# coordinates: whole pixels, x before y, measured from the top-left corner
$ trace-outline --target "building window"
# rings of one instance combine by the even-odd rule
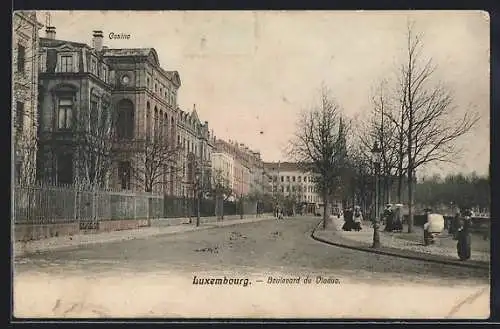
[[[146,82],[147,80],[147,88],[151,87],[150,86],[150,79],[148,76]]]
[[[302,177],[300,176],[298,176],[298,182],[301,183]]]
[[[286,182],[290,182],[290,176],[286,176]]]
[[[25,116],[24,109],[24,103],[18,101],[16,104],[16,125],[17,133],[20,134],[22,133],[24,126],[24,114]]]
[[[25,62],[26,50],[24,46],[19,44],[18,43],[17,56],[17,72],[22,73],[26,72],[25,71]]]
[[[123,139],[132,139],[134,130],[134,108],[132,102],[128,100],[121,100],[118,105],[117,131],[118,138]]]
[[[284,182],[284,176],[280,176],[281,180],[281,182]]]
[[[58,102],[58,128],[61,130],[67,130],[71,129],[72,125],[72,120],[73,100],[70,98],[60,98]]]
[[[159,116],[157,107],[155,105],[154,112],[154,120],[153,124],[154,128],[153,135],[156,140],[158,138],[160,133],[159,130]]]
[[[179,147],[181,144],[181,139],[179,134],[177,137],[177,143]]]
[[[296,177],[294,175],[292,178],[292,182],[295,182],[296,181]]]
[[[157,83],[155,83],[154,86],[154,91],[157,92]]]
[[[150,104],[148,101],[146,104],[146,138],[149,142],[151,135],[151,113]]]
[[[65,55],[61,56],[61,72],[73,72],[73,56],[71,55]]]
[[[123,161],[119,163],[118,172],[119,177],[122,191],[123,190],[130,190],[131,168],[131,163],[127,161]]]
[[[57,182],[60,184],[72,184],[73,180],[73,153],[63,153],[58,155],[57,160]]]

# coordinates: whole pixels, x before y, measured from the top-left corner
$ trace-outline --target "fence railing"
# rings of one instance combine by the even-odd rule
[[[92,228],[94,223],[109,220],[193,217],[197,215],[197,200],[193,198],[158,195],[153,194],[127,191],[113,191],[107,190],[91,191],[80,189],[74,186],[34,185],[30,186],[16,185],[13,192],[14,200],[13,216],[15,224],[83,223],[86,228]],[[250,214],[255,214],[257,210],[257,202],[248,200],[232,202],[226,201],[217,205],[214,199],[201,199],[200,204],[200,217],[211,216]]]
[[[89,222],[124,219],[143,219],[159,217],[163,214],[163,196],[145,193],[122,191],[109,191],[105,190],[95,191],[84,190],[71,186],[52,186],[48,185],[30,186],[24,186],[16,185],[14,189],[14,203],[13,216],[15,224],[45,224],[54,223]]]

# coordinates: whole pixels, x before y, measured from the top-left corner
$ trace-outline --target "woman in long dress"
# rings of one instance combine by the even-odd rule
[[[360,207],[358,206],[356,206],[353,214],[354,228],[356,231],[360,231],[362,228],[362,222],[363,218]]]
[[[471,255],[471,235],[470,231],[471,219],[471,215],[470,211],[466,211],[464,217],[462,226],[458,229],[457,236],[457,252],[459,259],[463,261],[470,259]]]

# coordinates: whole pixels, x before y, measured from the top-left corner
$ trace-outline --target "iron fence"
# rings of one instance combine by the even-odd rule
[[[198,204],[196,198],[168,196],[137,192],[104,190],[91,191],[72,186],[36,185],[27,186],[18,184],[14,186],[14,199],[13,218],[15,224],[38,224],[79,223],[82,229],[96,229],[99,221],[112,220],[169,218],[188,217],[196,217]],[[214,199],[201,199],[200,204],[200,216],[204,217],[225,215],[256,214],[257,210],[257,202],[248,200],[219,202],[218,207]]]
[[[33,185],[29,186],[15,185],[14,190],[14,203],[13,216],[15,224],[39,224],[85,222],[91,223],[106,220],[157,218],[163,216],[163,196],[146,193],[104,190],[94,191],[83,190],[73,186]]]

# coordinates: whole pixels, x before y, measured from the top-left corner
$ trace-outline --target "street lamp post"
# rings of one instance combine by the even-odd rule
[[[380,159],[381,151],[378,146],[378,142],[375,142],[372,151],[371,149],[372,157],[372,161],[374,166],[375,176],[375,214],[373,218],[373,241],[372,248],[380,248],[379,221],[379,181]]]
[[[197,228],[200,224],[200,204],[201,194],[201,190],[200,173],[198,168],[195,175],[196,183],[196,187],[197,205],[196,226]]]

